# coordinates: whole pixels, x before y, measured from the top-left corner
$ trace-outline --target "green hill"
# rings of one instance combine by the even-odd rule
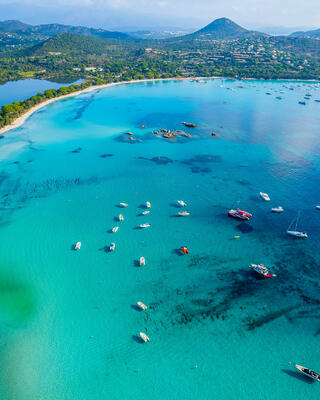
[[[320,39],[320,29],[315,29],[317,30],[305,31],[306,32],[302,31],[295,32],[290,35],[290,37],[310,38],[316,39]]]
[[[32,56],[47,55],[50,53],[59,53],[73,55],[100,55],[105,53],[108,47],[113,42],[109,40],[73,34],[68,33],[64,33],[56,36],[45,41],[41,43],[24,50],[23,55],[28,56]]]
[[[71,33],[80,35],[91,36],[101,38],[128,39],[129,37],[127,34],[119,32],[108,31],[103,29],[99,29],[91,28],[80,26],[75,26],[59,24],[50,24],[36,25],[34,26],[25,24],[19,21],[13,20],[0,22],[0,31],[12,32],[20,34],[28,35],[36,35],[46,37],[50,37],[56,36],[63,33]]]
[[[235,23],[227,18],[221,18],[215,20],[210,24],[188,36],[193,36],[191,37],[197,38],[213,40],[233,40],[243,38],[259,36],[268,36],[262,33],[248,30]]]
[[[14,32],[27,30],[33,26],[29,25],[28,25],[21,22],[17,20],[7,20],[5,21],[0,21],[0,31],[7,32]]]

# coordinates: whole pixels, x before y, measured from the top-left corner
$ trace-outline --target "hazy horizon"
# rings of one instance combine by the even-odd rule
[[[175,0],[174,4],[166,0],[137,0],[133,2],[129,0],[58,0],[54,1],[42,0],[0,0],[1,20],[16,19],[26,23],[35,24],[55,23],[90,26],[98,28],[128,31],[142,29],[154,30],[165,29],[197,29],[206,25],[216,18],[227,17],[246,28],[263,30],[272,33],[287,33],[297,30],[304,30],[320,28],[320,3],[315,0],[309,0],[307,9],[304,3],[293,0],[284,0],[280,7],[277,0],[270,0],[267,4],[261,1],[243,0],[240,6],[238,0],[221,1],[201,0],[196,3],[190,0]]]

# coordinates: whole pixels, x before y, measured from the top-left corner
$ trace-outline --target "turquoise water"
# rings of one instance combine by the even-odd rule
[[[189,81],[143,83],[113,87],[53,103],[35,114],[20,128],[7,134],[1,139],[0,302],[1,333],[0,340],[0,393],[3,400],[120,399],[209,399],[238,400],[319,399],[319,387],[295,373],[294,364],[298,363],[320,371],[318,344],[320,332],[319,256],[320,214],[314,207],[320,203],[319,180],[320,122],[320,85],[315,83],[209,80],[206,84]],[[194,136],[174,141],[158,138],[149,132],[157,128],[182,129],[181,121],[196,122],[199,128],[187,130]],[[298,241],[286,236],[285,231],[299,210],[301,214],[300,228],[310,233],[307,241]],[[251,262],[267,264],[278,277],[272,280],[257,280],[247,267]],[[226,217],[228,209],[238,206],[254,213],[251,222],[244,224]],[[176,202],[179,198],[188,203],[189,218],[177,218]],[[139,216],[145,201],[151,201],[152,209],[148,216]],[[143,345],[137,338],[140,331],[147,333],[152,341]],[[138,312],[134,305],[141,300],[150,307],[146,312]],[[280,204],[286,209],[283,214],[271,214],[270,208]],[[188,245],[191,254],[182,257],[177,250],[182,245]],[[130,143],[123,132],[134,131],[138,141]],[[271,202],[264,202],[257,196],[260,191],[269,193]],[[146,267],[136,267],[140,256],[146,257]],[[147,230],[135,229],[144,221],[152,224]],[[298,104],[307,93],[312,95],[305,106]],[[112,241],[117,244],[113,254],[105,251]],[[81,251],[72,251],[72,245],[82,241]],[[120,224],[114,220],[120,212],[126,217]],[[115,235],[109,232],[115,224],[121,227]],[[117,208],[120,202],[130,203],[127,209]],[[213,130],[220,136],[211,137]]]
[[[62,83],[54,82],[46,80],[34,79],[27,79],[23,80],[15,81],[8,82],[0,86],[0,107],[5,104],[9,104],[15,101],[20,101],[30,97],[36,94],[45,90],[54,88],[55,89],[68,85],[67,83]],[[83,81],[80,80],[73,83],[79,83]],[[72,82],[68,83],[71,84]]]

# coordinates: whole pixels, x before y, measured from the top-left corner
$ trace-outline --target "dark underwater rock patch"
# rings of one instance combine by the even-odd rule
[[[113,154],[102,154],[101,153],[100,158],[105,158],[103,159],[107,158],[112,157],[115,155]]]
[[[159,157],[154,157],[150,160],[153,162],[157,164],[158,165],[165,165],[171,163],[173,163],[173,160],[165,156],[157,156]]]
[[[127,134],[122,134],[117,136],[112,140],[118,141],[116,142],[130,144],[142,143],[142,141],[140,137],[136,135],[132,136],[126,135]]]
[[[73,116],[69,117],[67,120],[67,122],[72,122],[72,121],[80,119],[85,111],[90,105],[94,100],[95,96],[93,93],[90,97],[82,100],[78,101],[81,105],[75,112]]]
[[[197,155],[192,158],[183,160],[180,162],[187,165],[197,164],[216,163],[221,163],[222,161],[222,157],[219,155],[201,154],[203,155]]]
[[[73,152],[74,154],[79,153],[83,150],[81,147],[79,147],[71,151],[72,154]]]
[[[283,309],[268,313],[262,316],[255,319],[249,318],[248,317],[247,324],[247,329],[250,331],[269,323],[283,316],[287,316],[288,312],[289,313],[298,307],[299,306],[292,306]]]

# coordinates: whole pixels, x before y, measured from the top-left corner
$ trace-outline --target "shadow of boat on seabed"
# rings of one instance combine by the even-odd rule
[[[282,369],[281,371],[290,376],[296,379],[300,380],[305,383],[312,384],[316,382],[312,379],[308,377],[297,371],[293,371],[288,369]]]

